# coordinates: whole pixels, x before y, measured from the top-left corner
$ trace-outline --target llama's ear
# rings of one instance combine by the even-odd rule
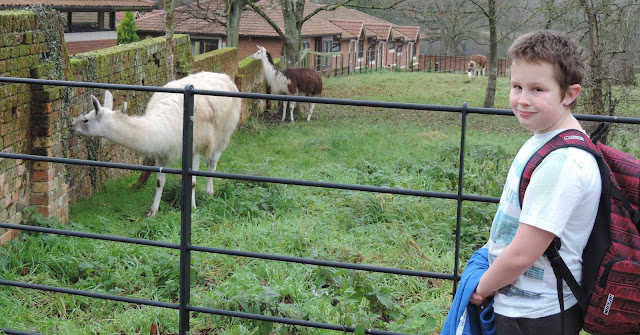
[[[110,91],[106,90],[104,94],[104,102],[103,106],[104,108],[113,109],[113,97]]]
[[[97,116],[102,107],[101,106],[98,100],[95,96],[91,95],[91,98],[94,109],[96,113]]]

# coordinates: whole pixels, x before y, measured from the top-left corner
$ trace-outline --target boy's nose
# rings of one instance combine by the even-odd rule
[[[521,105],[530,105],[530,100],[528,96],[525,92],[523,92],[519,95],[518,102]]]

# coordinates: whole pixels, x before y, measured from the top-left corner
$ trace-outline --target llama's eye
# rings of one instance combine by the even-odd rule
[[[89,120],[87,119],[83,119],[83,123],[88,123]]]

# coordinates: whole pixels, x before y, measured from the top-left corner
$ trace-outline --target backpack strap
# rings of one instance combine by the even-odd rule
[[[600,151],[596,145],[581,131],[570,129],[571,130],[566,130],[556,135],[538,150],[530,159],[527,163],[521,177],[519,190],[520,188],[519,196],[520,206],[522,206],[524,196],[532,175],[534,171],[541,162],[545,158],[552,152],[558,149],[572,147],[580,148],[589,152],[596,157],[600,166],[600,161],[598,157],[602,158]]]
[[[600,170],[602,176],[608,176],[608,173],[602,175],[603,169],[606,165],[598,148],[583,132],[576,130],[566,130],[556,135],[538,150],[530,159],[526,165],[520,180],[519,195],[520,206],[522,206],[525,193],[531,179],[532,174],[539,164],[552,152],[558,149],[572,147],[576,147],[589,152],[596,157]],[[561,309],[561,313],[564,314],[564,303],[562,285],[563,279],[567,284],[576,298],[584,314],[588,304],[587,296],[584,290],[578,283],[566,264],[559,254],[561,243],[557,236],[548,247],[545,253],[550,262],[557,280],[559,302]],[[565,319],[562,314],[562,321]]]

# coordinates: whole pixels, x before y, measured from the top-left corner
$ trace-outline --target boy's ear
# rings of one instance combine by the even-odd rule
[[[568,88],[565,92],[564,98],[562,102],[564,106],[568,107],[570,105],[576,100],[581,90],[581,85],[577,84],[573,84],[568,87]]]

